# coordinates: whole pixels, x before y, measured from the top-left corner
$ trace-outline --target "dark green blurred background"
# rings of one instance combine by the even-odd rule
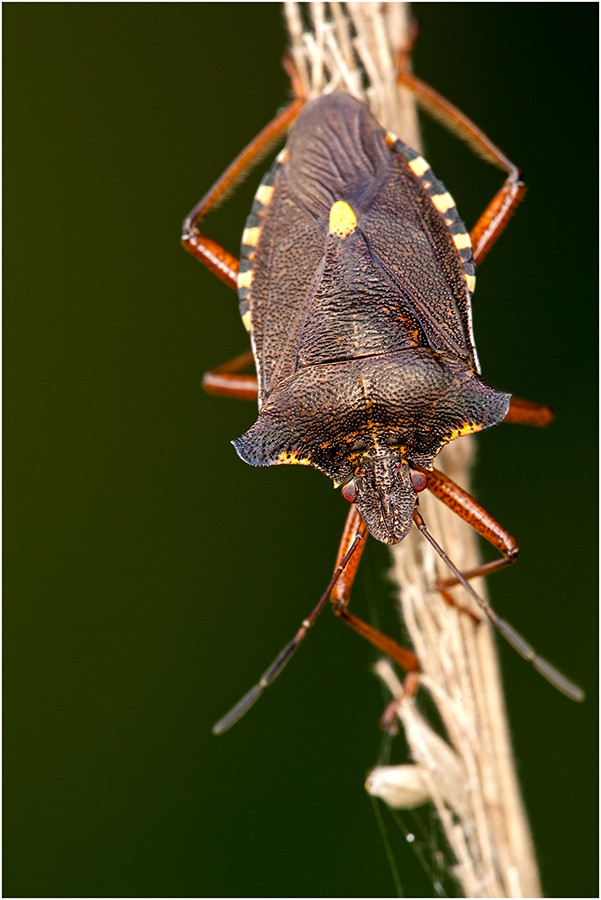
[[[201,373],[247,347],[234,296],[179,247],[180,221],[233,157],[288,98],[279,61],[286,45],[280,4],[31,4],[4,5],[4,408],[5,412],[4,775],[4,896],[380,896],[394,893],[393,878],[363,778],[382,750],[377,723],[384,699],[369,669],[375,654],[326,613],[288,670],[249,716],[224,738],[211,737],[210,726],[253,682],[309,612],[329,576],[346,507],[323,475],[293,466],[258,471],[241,464],[229,443],[254,421],[253,406],[203,395]],[[508,426],[479,437],[478,497],[522,542],[520,563],[490,581],[497,609],[588,691],[585,705],[570,704],[504,646],[501,650],[517,759],[548,895],[597,895],[597,4],[417,4],[422,30],[413,56],[416,71],[471,115],[525,171],[530,192],[507,232],[479,271],[474,318],[483,373],[494,386],[554,405],[558,421],[546,432]],[[471,224],[503,178],[433,124],[424,126],[427,157]],[[371,547],[355,595],[357,612],[395,628],[382,548]],[[406,895],[433,893],[430,856],[440,849],[435,832],[424,870],[385,810],[383,817]],[[259,172],[211,221],[209,232],[235,251]],[[406,828],[419,829],[414,815],[403,815]]]

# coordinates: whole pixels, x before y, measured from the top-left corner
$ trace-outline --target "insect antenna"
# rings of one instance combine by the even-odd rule
[[[261,676],[260,680],[212,727],[212,733],[218,735],[223,733],[235,724],[254,704],[259,698],[263,692],[277,677],[287,664],[326,604],[332,590],[337,581],[347,566],[364,535],[357,532],[349,549],[334,572],[324,592],[310,615],[304,620],[293,638],[282,650]]]
[[[498,615],[487,599],[480,597],[429,532],[419,511],[415,508],[413,516],[415,524],[436,552],[450,569],[459,582],[467,591],[486,615],[503,638],[552,685],[569,698],[578,702],[584,700],[584,694],[582,690],[563,675],[545,659],[538,655],[532,646],[506,621]]]

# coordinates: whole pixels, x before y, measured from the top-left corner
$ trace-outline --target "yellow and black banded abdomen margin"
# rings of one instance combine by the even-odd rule
[[[444,184],[436,177],[428,162],[418,153],[389,132],[387,139],[391,148],[402,155],[406,161],[409,168],[437,211],[441,216],[453,242],[457,254],[460,260],[468,291],[472,295],[475,288],[475,267],[470,236],[451,195],[446,189]]]
[[[251,327],[250,296],[252,287],[254,261],[265,217],[273,196],[276,177],[287,156],[287,151],[285,147],[280,153],[269,170],[263,178],[255,194],[250,212],[247,218],[242,237],[240,253],[238,278],[237,282],[240,314],[246,330],[250,333]]]

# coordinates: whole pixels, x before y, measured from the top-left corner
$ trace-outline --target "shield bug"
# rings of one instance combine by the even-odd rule
[[[493,244],[526,190],[517,169],[469,119],[413,75],[405,74],[399,78],[492,162],[506,172],[506,180],[469,234],[450,195],[423,158],[380,125],[365,105],[347,94],[331,93],[306,104],[299,98],[276,117],[238,157],[184,221],[183,245],[229,285],[238,289],[241,318],[250,335],[252,351],[204,375],[205,389],[223,395],[258,399],[259,414],[254,426],[233,442],[239,456],[250,465],[311,465],[330,477],[351,505],[332,578],[311,614],[253,688],[213,729],[218,734],[236,722],[282,670],[330,598],[336,615],[411,673],[419,670],[415,656],[348,610],[350,591],[367,533],[387,544],[399,543],[414,523],[450,568],[453,576],[438,583],[439,590],[460,582],[507,641],[556,687],[573,699],[582,699],[581,691],[549,664],[471,588],[470,579],[496,570],[516,560],[518,544],[476,501],[432,464],[447,442],[510,420],[543,426],[553,418],[548,407],[522,401],[489,386],[481,375],[471,326],[471,299],[475,282],[475,266]],[[294,122],[287,143],[260,184],[244,229],[239,261],[199,231],[199,223],[232,184]],[[426,487],[501,551],[501,558],[461,573],[429,532],[418,508],[419,495]],[[241,372],[254,358],[256,377]]]

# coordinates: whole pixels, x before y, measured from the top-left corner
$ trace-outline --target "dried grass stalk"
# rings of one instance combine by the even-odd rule
[[[414,528],[406,539],[392,550],[393,565],[392,576],[398,587],[402,616],[421,665],[421,688],[430,691],[446,730],[447,742],[441,741],[418,711],[414,701],[402,701],[398,708],[414,761],[413,767],[379,767],[368,778],[368,790],[385,795],[391,804],[411,806],[427,798],[434,803],[456,862],[453,871],[466,897],[511,897],[540,896],[540,886],[532,842],[516,778],[496,653],[488,620],[475,628],[470,618],[447,606],[431,588],[438,576],[446,574],[442,562]],[[381,123],[417,150],[421,146],[414,98],[394,83],[394,52],[406,45],[410,26],[410,9],[405,3],[285,3],[293,57],[308,98],[334,90],[344,90],[367,102]],[[475,533],[426,491],[420,498],[420,509],[430,530],[458,566],[466,570],[479,562]],[[464,437],[445,448],[437,460],[441,468],[468,491],[474,450],[472,438]],[[396,697],[401,691],[400,683],[386,662],[378,670]],[[485,594],[485,584],[475,583],[476,591]],[[459,599],[462,604],[470,603],[465,591]]]

